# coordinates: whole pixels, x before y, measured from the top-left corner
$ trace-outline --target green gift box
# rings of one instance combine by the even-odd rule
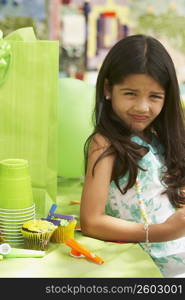
[[[0,38],[0,110],[1,114],[0,119],[0,160],[7,159],[25,159],[29,162],[34,201],[36,205],[36,215],[39,217],[46,215],[52,203],[56,201],[57,187],[57,119],[58,97],[59,41],[51,41],[37,40],[31,27],[16,30],[4,38]]]

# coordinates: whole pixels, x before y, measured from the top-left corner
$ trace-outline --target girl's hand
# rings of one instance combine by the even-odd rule
[[[177,239],[181,237],[185,236],[185,207],[181,208],[180,208],[166,220],[163,224],[166,228],[169,235],[169,240],[172,240]]]

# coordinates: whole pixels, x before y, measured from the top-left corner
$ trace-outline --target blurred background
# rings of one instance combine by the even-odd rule
[[[78,214],[79,206],[74,213],[73,206],[67,206],[71,200],[80,201],[84,175],[84,163],[83,148],[86,140],[93,130],[93,126],[91,118],[94,105],[95,86],[98,72],[104,58],[111,47],[119,40],[129,35],[141,33],[151,35],[161,41],[170,53],[175,65],[180,88],[181,98],[184,108],[185,99],[185,0],[164,0],[160,1],[152,0],[94,0],[90,1],[78,0],[0,0],[0,28],[4,36],[19,28],[32,26],[39,40],[58,40],[60,46],[59,71],[60,92],[57,125],[58,131],[57,150],[58,156],[57,163],[52,163],[57,167],[58,185],[58,192],[57,203],[64,207],[66,202],[66,212]],[[47,189],[48,199],[55,199],[56,186],[52,176],[56,175],[56,170],[50,169],[52,161],[48,160],[48,164],[45,173],[52,171],[50,175],[44,175],[46,179],[46,185],[37,189],[42,196]],[[30,153],[26,152],[27,134],[21,145],[15,146],[29,157],[33,171],[38,175],[38,166],[35,161],[40,156],[30,148]],[[48,143],[49,147],[48,153],[55,161],[55,145]],[[48,126],[48,122],[43,122],[43,128]],[[38,198],[37,203],[45,202]],[[38,153],[40,148],[40,139],[39,141]],[[43,213],[42,206],[39,211]],[[47,134],[42,138],[48,138]],[[37,141],[33,140],[35,146]],[[17,154],[22,155],[21,151]],[[44,151],[47,152],[47,146]]]
[[[94,0],[90,1],[78,0],[0,0],[0,28],[5,35],[18,28],[28,26],[33,26],[38,39],[60,40],[60,77],[71,77],[86,81],[91,84],[95,85],[98,70],[105,56],[111,47],[120,39],[130,34],[143,33],[151,35],[159,39],[165,46],[173,58],[176,68],[182,96],[182,100],[185,100],[185,4],[185,0],[174,1],[170,0],[157,1],[153,0]]]

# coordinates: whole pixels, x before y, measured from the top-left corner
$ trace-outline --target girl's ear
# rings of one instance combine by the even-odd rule
[[[110,100],[111,96],[111,90],[108,79],[105,79],[104,84],[104,95],[105,99]]]

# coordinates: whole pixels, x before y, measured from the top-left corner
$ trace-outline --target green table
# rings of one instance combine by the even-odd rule
[[[154,278],[156,277],[161,278],[162,276],[158,268],[148,254],[143,251],[139,244],[129,243],[121,244],[110,242],[106,242],[84,236],[79,232],[75,232],[75,239],[103,259],[104,259],[105,263],[101,265],[96,264],[84,258],[74,258],[69,255],[71,249],[64,244],[57,244],[51,243],[48,250],[43,258],[7,258],[1,261],[0,262],[0,277],[3,278],[17,277],[26,278],[30,277],[51,278],[94,278],[98,277],[103,278],[113,277],[128,278]],[[81,188],[80,184],[73,182],[66,182],[59,185],[58,207],[57,212],[59,213],[79,215],[79,205],[70,205],[70,200],[79,200]]]
[[[63,244],[51,244],[44,258],[7,258],[0,262],[0,277],[52,277],[69,278],[67,277],[84,278],[100,277],[104,278],[109,277],[124,277],[131,278],[135,277],[140,278],[147,278],[162,277],[161,273],[152,260],[142,249],[138,244],[129,243],[127,244],[119,244],[110,242],[106,242],[83,236],[83,235],[77,232],[75,239],[90,249],[95,253],[104,259],[105,263],[101,265],[96,264],[84,258],[74,258],[69,255],[70,249],[69,247]]]

